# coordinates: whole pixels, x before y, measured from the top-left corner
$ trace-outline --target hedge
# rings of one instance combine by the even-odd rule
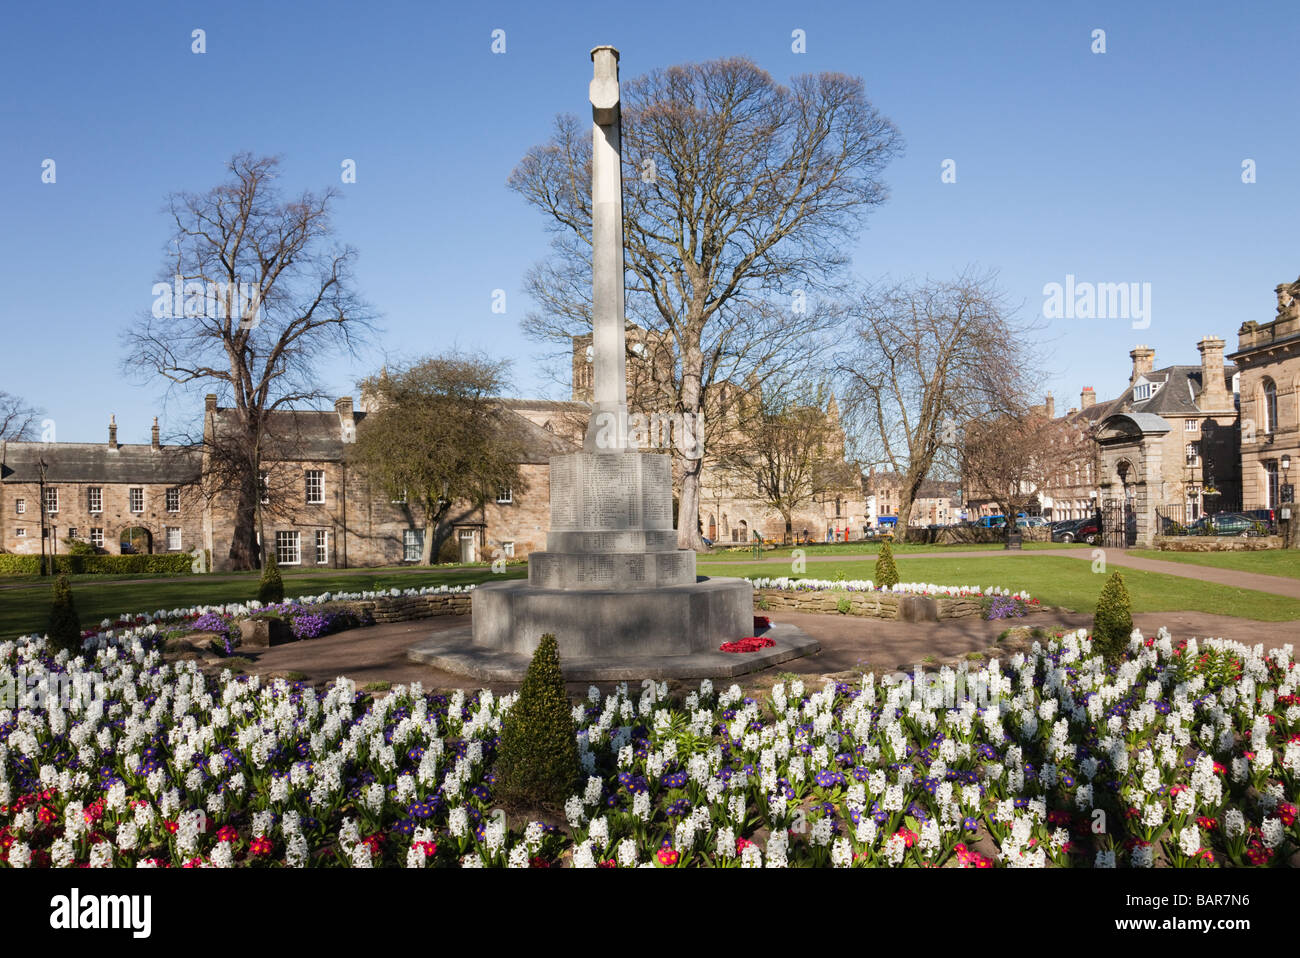
[[[161,554],[95,555],[91,556],[55,555],[55,572],[61,574],[125,574],[158,573],[170,575],[189,575],[194,557],[185,553]],[[41,570],[41,555],[0,554],[0,575],[39,575]]]

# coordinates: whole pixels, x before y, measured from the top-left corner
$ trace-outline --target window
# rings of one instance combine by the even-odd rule
[[[90,543],[97,548],[104,548],[104,532],[103,528],[90,528]]]
[[[1151,394],[1151,385],[1146,383],[1135,386],[1134,391],[1134,401],[1143,401],[1150,398]]]
[[[1199,431],[1199,420],[1193,419],[1187,419],[1185,422],[1185,432],[1195,432]]]
[[[296,531],[276,531],[276,558],[278,563],[282,565],[295,565],[300,564],[300,532]]]
[[[99,513],[103,511],[102,506],[102,488],[98,487],[88,487],[87,492],[87,497],[88,511],[92,513]]]
[[[25,498],[17,498],[15,501],[15,508],[16,514],[25,514],[26,509]]]
[[[1200,451],[1200,446],[1199,442],[1195,442],[1186,444],[1186,461],[1187,465],[1196,465],[1199,463]]]
[[[26,536],[26,529],[22,527],[15,528],[15,536],[21,538]]]
[[[329,530],[316,530],[315,537],[316,564],[321,565],[327,564],[329,560],[328,544]]]
[[[513,500],[512,495],[512,487],[506,486],[499,489],[496,499],[497,504],[512,504]]]
[[[58,499],[58,490],[56,487],[44,488],[44,499],[46,512],[51,514],[59,512]]]
[[[174,487],[166,490],[165,495],[165,507],[167,512],[179,512],[180,508],[180,494],[179,489]]]
[[[268,474],[265,472],[259,472],[259,485],[261,493],[261,504],[268,504],[270,501]]]
[[[182,547],[181,536],[181,529],[178,527],[166,527],[166,546],[168,551],[180,551]]]
[[[324,472],[320,470],[307,470],[305,474],[306,484],[306,503],[311,504],[321,504],[325,502],[323,485],[324,481]]]
[[[392,499],[390,501],[395,504],[405,504],[407,501],[407,490],[403,489],[399,496]]]
[[[404,561],[421,561],[423,546],[423,530],[408,529],[403,531]]]
[[[129,507],[131,512],[136,513],[142,513],[144,510],[144,497],[142,488],[137,487],[129,489]]]
[[[1280,501],[1279,494],[1279,468],[1277,460],[1269,460],[1263,463],[1266,473],[1266,493],[1267,497],[1266,508],[1272,509],[1277,507]]]
[[[514,557],[515,553],[515,545],[514,541],[505,541],[503,544],[503,552],[506,557]]]
[[[68,539],[76,539],[78,536],[78,532],[77,527],[69,527],[67,533]]]
[[[1263,412],[1263,432],[1272,433],[1276,431],[1278,422],[1277,391],[1275,382],[1271,379],[1265,379],[1263,385],[1263,395],[1264,399]]]

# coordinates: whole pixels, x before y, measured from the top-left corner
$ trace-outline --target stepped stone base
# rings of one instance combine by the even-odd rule
[[[649,590],[570,590],[538,588],[520,580],[483,584],[473,591],[473,643],[487,649],[530,656],[544,633],[556,634],[561,660],[605,657],[621,660],[636,656],[682,655],[716,650],[722,642],[753,635],[753,589],[742,579],[708,578],[685,585],[668,586]]]
[[[608,681],[636,682],[645,679],[677,679],[730,678],[755,672],[820,650],[820,644],[801,630],[789,624],[776,624],[762,634],[774,641],[775,646],[750,653],[721,653],[715,645],[712,650],[680,655],[653,655],[639,654],[600,657],[567,656],[561,651],[561,667],[565,680],[573,682]],[[517,682],[523,680],[531,655],[485,648],[471,641],[471,627],[467,626],[439,633],[411,648],[407,657],[412,661],[483,681]]]

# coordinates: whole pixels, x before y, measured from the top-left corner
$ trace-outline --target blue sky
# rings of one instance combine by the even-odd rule
[[[1300,175],[1297,73],[1284,24],[1293,11],[1285,4],[1141,4],[800,3],[510,4],[185,2],[9,5],[0,37],[0,272],[5,368],[0,387],[46,409],[62,441],[100,441],[114,412],[122,441],[147,441],[152,416],[160,413],[165,432],[186,426],[202,406],[200,396],[176,395],[164,406],[162,382],[142,386],[122,376],[119,331],[148,306],[169,230],[161,206],[171,190],[205,191],[224,179],[224,163],[237,151],[282,155],[285,192],[339,184],[336,235],[359,250],[358,290],[382,315],[378,349],[321,365],[322,381],[338,396],[383,362],[461,347],[514,359],[513,395],[562,395],[532,362],[543,347],[522,337],[516,324],[529,311],[522,275],[548,251],[545,224],[504,182],[527,148],[546,139],[557,112],[584,114],[592,45],[619,46],[624,77],[676,63],[747,54],[781,81],[799,73],[834,70],[862,76],[874,105],[900,128],[907,150],[884,174],[891,192],[851,252],[859,277],[950,276],[969,264],[993,269],[1025,318],[1040,316],[1047,282],[1150,282],[1151,327],[1136,331],[1128,319],[1056,319],[1044,333],[1051,360],[1042,380],[1064,409],[1086,384],[1108,399],[1128,382],[1128,351],[1140,341],[1155,347],[1157,364],[1198,362],[1195,341],[1213,332],[1234,348],[1240,323],[1274,316],[1273,286],[1300,274],[1295,222]],[[356,160],[357,183],[340,184],[340,163]],[[206,54],[190,52],[194,28],[206,30]],[[506,54],[491,53],[491,32],[506,30]],[[507,313],[492,313],[492,290],[506,290]],[[40,182],[45,158],[57,162],[57,183]],[[795,28],[806,31],[806,54],[790,50]],[[1106,53],[1091,53],[1094,29],[1105,29]],[[945,159],[956,161],[957,182],[940,182]],[[1255,160],[1257,182],[1242,183],[1244,159]]]

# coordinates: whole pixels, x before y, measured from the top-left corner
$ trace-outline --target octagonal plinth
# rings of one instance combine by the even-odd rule
[[[742,579],[710,578],[684,585],[666,586],[650,590],[604,589],[573,590],[540,588],[518,580],[483,584],[474,589],[472,603],[473,645],[505,652],[531,654],[544,633],[555,634],[562,659],[615,659],[628,656],[681,655],[716,651],[720,643],[753,635],[753,592],[751,584]]]

